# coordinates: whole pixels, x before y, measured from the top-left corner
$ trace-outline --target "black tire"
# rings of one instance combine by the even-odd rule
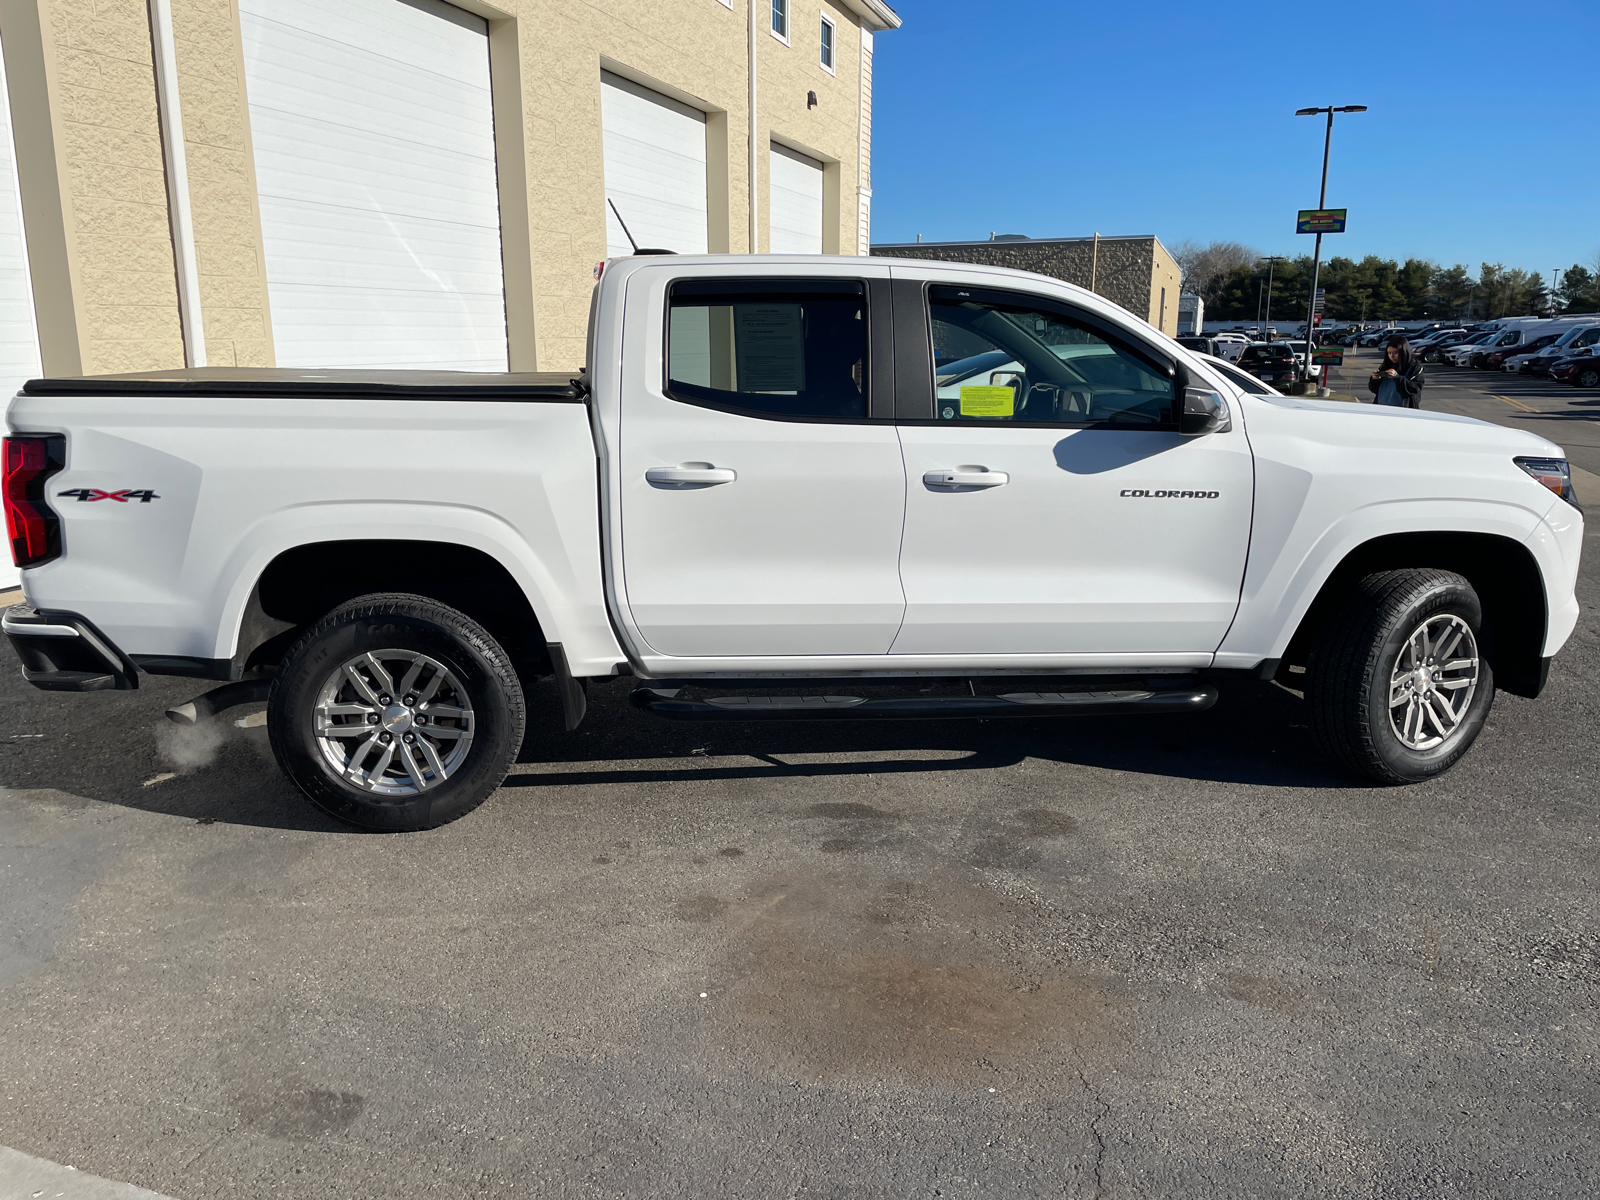
[[[333,610],[309,629],[284,658],[274,679],[268,702],[268,732],[279,766],[313,803],[343,822],[372,831],[418,831],[443,825],[475,809],[501,784],[522,743],[526,718],[524,694],[509,657],[489,633],[465,614],[422,596],[394,593],[359,597]],[[319,696],[345,678],[344,664],[375,653],[382,670],[386,653],[406,667],[405,655],[422,655],[433,664],[419,666],[412,686],[419,695],[438,677],[435,694],[447,700],[458,690],[466,700],[438,710],[427,728],[431,696],[408,706],[404,695],[389,696],[390,706],[377,706],[354,691],[384,678],[358,663],[363,679],[346,682],[344,709],[367,705],[379,713],[376,736],[388,736],[389,744],[374,747],[357,763],[365,738],[323,739],[316,733]],[[338,772],[329,756],[346,750],[359,775],[391,794],[379,794]],[[323,719],[352,722],[338,728],[360,728],[374,718],[355,714]],[[419,789],[404,756],[417,764],[425,786]],[[390,746],[401,753],[385,760],[381,752]],[[387,678],[403,684],[404,678],[391,672]]]
[[[1592,388],[1600,386],[1600,367],[1592,366],[1586,366],[1574,371],[1572,378],[1575,386],[1586,388]]]
[[[1493,674],[1483,648],[1484,638],[1482,606],[1471,584],[1459,574],[1437,569],[1406,569],[1381,572],[1363,578],[1334,613],[1313,648],[1308,665],[1307,699],[1311,702],[1312,729],[1322,750],[1337,763],[1378,783],[1401,784],[1421,781],[1442,774],[1463,756],[1481,730],[1494,698]],[[1426,623],[1440,617],[1456,617],[1470,629],[1477,663],[1476,685],[1458,723],[1436,746],[1411,748],[1396,728],[1389,704],[1391,678],[1412,634]]]

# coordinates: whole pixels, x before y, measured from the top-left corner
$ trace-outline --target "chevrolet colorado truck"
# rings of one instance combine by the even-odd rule
[[[188,676],[221,684],[171,715],[198,721],[236,702],[266,700],[270,740],[282,769],[312,801],[349,823],[391,831],[429,828],[469,812],[500,784],[520,748],[533,681],[554,678],[568,729],[583,719],[588,680],[631,676],[635,706],[668,719],[722,721],[1079,715],[1204,710],[1229,671],[1304,690],[1321,747],[1339,764],[1387,784],[1423,780],[1449,768],[1479,735],[1497,688],[1536,697],[1579,612],[1574,593],[1583,524],[1561,448],[1528,433],[1440,413],[1284,397],[1185,349],[1108,300],[1056,280],[996,268],[854,257],[638,256],[607,263],[592,299],[587,367],[571,375],[208,369],[29,382],[9,407],[3,483],[8,531],[26,597],[2,618],[29,681],[46,690],[136,689],[142,674]]]

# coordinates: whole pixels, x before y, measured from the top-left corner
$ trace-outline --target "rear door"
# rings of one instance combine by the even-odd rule
[[[685,278],[665,286],[629,283],[625,327],[639,348],[624,356],[619,463],[622,589],[629,615],[643,643],[660,655],[689,658],[887,653],[906,608],[897,564],[905,507],[905,477],[896,431],[888,410],[873,412],[888,362],[873,371],[874,308],[887,306],[887,268],[865,266],[843,279],[798,271],[791,279],[731,270],[726,278]],[[876,340],[879,360],[888,360],[888,329]]]
[[[897,344],[897,408],[907,471],[906,525],[900,562],[908,609],[893,654],[1084,654],[1200,663],[1219,645],[1237,610],[1254,502],[1252,460],[1242,427],[1192,438],[1178,433],[1175,407],[1181,379],[1171,358],[1102,317],[1051,297],[951,284],[903,285],[896,267],[896,312],[921,293],[928,307],[920,327],[897,319],[897,332],[918,344]]]

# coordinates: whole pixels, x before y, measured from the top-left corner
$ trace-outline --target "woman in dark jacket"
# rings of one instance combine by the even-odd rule
[[[1413,354],[1407,338],[1397,335],[1388,339],[1385,359],[1369,378],[1368,387],[1375,397],[1375,403],[1390,406],[1420,408],[1420,397],[1424,381],[1422,362]]]

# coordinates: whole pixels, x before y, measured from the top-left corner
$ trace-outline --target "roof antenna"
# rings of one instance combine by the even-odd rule
[[[634,255],[673,255],[677,253],[670,250],[657,248],[640,248],[628,228],[614,202],[608,197],[607,202],[629,242]]]

